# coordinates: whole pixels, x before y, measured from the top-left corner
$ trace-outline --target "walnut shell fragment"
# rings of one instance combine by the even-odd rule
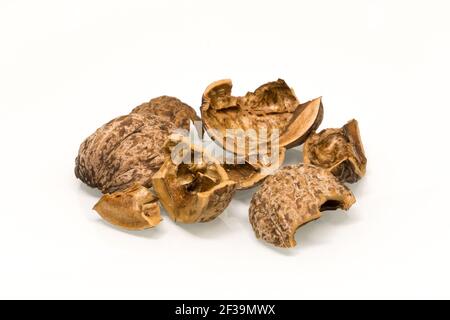
[[[280,80],[263,85],[253,93],[249,93],[243,97],[232,97],[232,80],[223,80],[211,84],[206,90],[203,96],[203,101],[201,109],[203,124],[209,135],[227,150],[234,153],[247,155],[257,153],[254,147],[241,150],[236,140],[237,132],[246,132],[255,131],[255,137],[248,137],[250,146],[269,145],[272,141],[272,134],[278,132],[280,147],[293,147],[301,145],[306,140],[310,133],[315,131],[323,120],[323,107],[321,98],[309,102],[301,105],[294,92],[284,81]],[[229,134],[234,131],[232,138]]]
[[[301,226],[320,218],[323,211],[341,209],[348,210],[356,201],[351,191],[343,185],[330,173],[324,169],[309,165],[301,165],[286,167],[273,176],[269,177],[263,184],[259,191],[255,194],[251,202],[250,213],[250,220],[257,237],[275,246],[283,248],[296,247],[295,233]]]
[[[146,117],[158,116],[170,122],[177,128],[183,129],[189,131],[191,122],[201,121],[201,119],[197,116],[196,112],[193,108],[176,98],[167,96],[161,96],[163,97],[156,98],[135,108],[132,112],[133,113],[142,115]]]
[[[146,188],[140,185],[136,184],[129,188],[121,192],[104,195],[99,202],[95,205],[94,210],[97,211],[102,218],[111,224],[128,230],[143,230],[155,227],[162,221],[158,199]]]
[[[82,181],[92,187],[100,189],[104,193],[112,193],[126,189],[137,183],[145,187],[151,187],[151,178],[160,168],[164,162],[163,146],[175,128],[171,123],[157,116],[150,116],[144,117],[138,114],[131,114],[113,120],[99,129],[81,145],[76,162],[75,174]]]
[[[188,152],[175,161],[169,156],[162,167],[153,177],[153,186],[162,204],[172,219],[177,222],[186,223],[208,222],[218,217],[228,206],[231,201],[236,189],[236,182],[230,180],[226,172],[219,162],[211,157],[201,148],[190,144],[189,141],[173,136],[168,145],[177,147],[181,147]],[[186,159],[197,159],[197,161],[186,161]]]
[[[358,181],[365,175],[366,171],[367,159],[365,155],[364,148],[361,139],[357,120],[352,120],[340,129],[328,129],[324,130],[318,134],[311,135],[305,144],[304,149],[304,162],[324,168],[328,170],[342,182],[354,183]]]
[[[277,171],[283,164],[285,160],[286,153],[286,149],[283,148],[279,153],[279,156],[273,161],[269,158],[267,162],[259,160],[253,161],[248,160],[243,164],[224,164],[223,166],[230,178],[237,183],[237,190],[245,190],[250,189],[258,185],[264,181],[267,177]]]

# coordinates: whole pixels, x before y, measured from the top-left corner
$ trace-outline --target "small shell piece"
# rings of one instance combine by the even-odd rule
[[[182,158],[198,159],[191,164],[181,161],[175,161],[169,156],[162,167],[153,177],[153,186],[162,204],[172,219],[177,222],[184,223],[188,223],[207,222],[215,219],[226,209],[231,201],[236,189],[236,182],[230,180],[226,172],[220,164],[214,159],[208,155],[199,147],[192,145],[187,141],[178,137],[172,137],[167,145],[175,146],[183,144],[189,148],[187,154]]]
[[[232,84],[231,80],[216,81],[208,87],[203,95],[203,101],[201,109],[203,124],[209,135],[227,150],[240,155],[254,154],[255,147],[272,143],[272,135],[277,132],[279,136],[279,146],[289,148],[302,145],[309,135],[317,129],[323,118],[323,107],[321,98],[309,102],[301,105],[292,89],[288,86],[284,80],[280,80],[263,85],[254,92],[241,97],[232,97]],[[236,137],[241,132],[250,132],[254,131],[254,136],[250,136],[248,143],[253,147],[249,149],[238,146]]]
[[[268,158],[268,162],[262,161],[261,160],[251,161],[249,160],[242,164],[227,164],[223,165],[231,180],[237,182],[237,190],[245,190],[250,189],[258,185],[264,181],[268,176],[272,174],[280,168],[283,164],[285,160],[286,153],[286,149],[282,148],[279,153],[279,157],[273,160]]]
[[[283,248],[296,247],[295,233],[301,226],[320,218],[322,211],[342,209],[347,210],[356,202],[355,198],[349,189],[343,185],[331,174],[327,170],[309,165],[298,165],[284,168],[274,175],[268,178],[252,199],[250,210],[250,220],[257,237],[275,246]]]
[[[201,121],[193,108],[176,98],[167,96],[161,96],[163,97],[156,98],[135,108],[131,113],[140,114],[146,117],[158,116],[168,121],[173,124],[176,128],[180,129],[189,130],[191,122]]]
[[[143,230],[157,226],[162,220],[160,213],[160,209],[157,198],[146,188],[140,185],[136,184],[131,187],[121,192],[117,192],[113,194],[104,195],[94,208],[102,218],[111,224],[128,230]]]
[[[76,162],[75,174],[82,181],[92,187],[100,189],[104,193],[112,193],[126,189],[137,183],[146,187],[151,187],[151,177],[157,172],[164,162],[163,146],[169,136],[175,129],[171,123],[157,116],[144,117],[138,114],[131,114],[113,120],[99,129],[82,143]]]
[[[357,120],[352,120],[340,129],[328,129],[324,130],[318,134],[311,135],[305,144],[304,149],[304,163],[318,166],[327,169],[341,181],[349,183],[354,183],[360,180],[366,174],[367,159],[365,155],[364,148],[361,139]]]

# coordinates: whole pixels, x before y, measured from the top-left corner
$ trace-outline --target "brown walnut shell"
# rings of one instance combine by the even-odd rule
[[[354,183],[360,180],[366,174],[367,159],[365,155],[364,148],[361,139],[357,120],[352,120],[340,129],[328,129],[324,130],[318,134],[311,135],[305,144],[304,149],[304,163],[315,165],[327,169],[341,181],[349,183]]]
[[[113,120],[99,129],[81,145],[76,162],[75,174],[82,181],[92,187],[100,189],[104,193],[112,193],[126,189],[137,183],[145,187],[151,187],[151,178],[160,168],[164,162],[163,146],[169,136],[175,129],[171,123],[157,116],[144,117],[138,114],[131,114]]]
[[[242,164],[224,164],[223,166],[230,178],[237,183],[237,190],[245,190],[250,189],[258,185],[264,181],[267,177],[277,171],[283,164],[285,160],[286,153],[286,149],[280,149],[279,155],[275,162],[269,161],[267,163],[258,159],[255,161],[247,161]]]
[[[102,218],[111,224],[128,230],[143,230],[155,227],[162,221],[157,197],[152,194],[148,189],[140,185],[136,184],[129,188],[120,192],[104,195],[99,202],[95,205],[94,210],[97,211]]]
[[[177,128],[183,129],[188,131],[190,128],[191,122],[201,121],[193,108],[174,97],[162,96],[163,97],[156,98],[135,108],[132,112],[133,113],[139,114],[150,118],[155,115],[160,117],[170,122]]]
[[[321,98],[309,102],[301,105],[294,92],[284,81],[280,80],[263,85],[254,92],[242,97],[232,97],[232,80],[223,80],[211,84],[206,90],[203,96],[203,101],[201,109],[203,124],[209,135],[227,150],[234,153],[242,155],[254,154],[258,152],[256,148],[263,144],[266,145],[272,142],[270,136],[275,132],[279,133],[279,146],[289,148],[301,145],[306,140],[310,133],[315,131],[323,120],[323,107]],[[250,148],[240,148],[234,136],[230,138],[227,129],[236,131],[235,136],[241,131],[255,130],[255,137],[248,137]],[[266,140],[260,132],[262,128],[268,133]]]
[[[273,176],[269,177],[254,196],[251,202],[250,212],[250,220],[257,237],[275,246],[283,248],[296,247],[295,233],[301,226],[320,218],[323,211],[341,209],[348,210],[356,201],[351,191],[343,185],[327,170],[309,165],[301,165],[286,167]]]
[[[182,223],[188,223],[207,222],[215,219],[228,207],[236,190],[236,182],[230,180],[226,172],[218,162],[210,156],[205,153],[202,148],[190,144],[189,141],[173,136],[168,145],[181,145],[183,142],[188,149],[187,157],[191,159],[198,158],[203,159],[192,164],[174,161],[169,156],[162,167],[153,177],[153,186],[159,198],[161,203],[168,213],[172,220]]]

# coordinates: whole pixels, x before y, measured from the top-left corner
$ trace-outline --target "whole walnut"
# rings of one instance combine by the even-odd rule
[[[113,120],[99,129],[82,143],[76,162],[75,174],[82,181],[91,187],[100,189],[104,193],[112,193],[129,188],[136,184],[146,187],[152,187],[152,177],[160,168],[164,162],[164,155],[162,149],[167,139],[175,129],[175,125],[160,117],[153,115],[144,116],[137,114],[130,114]]]
[[[180,129],[189,130],[191,122],[201,121],[193,108],[176,98],[167,96],[161,96],[163,97],[156,98],[135,108],[132,112],[133,113],[142,115],[146,117],[158,116],[168,121],[173,124],[176,128]]]

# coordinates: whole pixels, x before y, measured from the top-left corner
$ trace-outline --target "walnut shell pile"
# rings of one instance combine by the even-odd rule
[[[257,238],[279,248],[291,248],[296,246],[295,234],[302,226],[321,217],[322,212],[330,210],[348,210],[357,200],[344,183],[357,183],[366,173],[367,162],[357,120],[352,120],[340,129],[328,129],[316,133],[323,119],[324,109],[321,97],[302,104],[283,79],[268,83],[242,97],[232,96],[232,80],[223,80],[212,83],[203,94],[200,109],[202,117],[198,117],[194,109],[177,98],[165,96],[156,98],[133,109],[130,114],[116,118],[100,128],[81,144],[75,163],[75,176],[84,183],[105,193],[93,209],[108,223],[128,230],[137,231],[157,227],[162,220],[160,205],[171,219],[178,223],[204,223],[216,219],[228,208],[237,190],[251,189],[260,184],[250,203],[249,220]],[[218,160],[205,151],[204,147],[191,142],[192,133],[188,132],[195,121],[201,121],[201,125],[215,142],[223,148],[224,153],[239,161],[231,162]],[[304,163],[283,168],[287,150],[304,144]]]

